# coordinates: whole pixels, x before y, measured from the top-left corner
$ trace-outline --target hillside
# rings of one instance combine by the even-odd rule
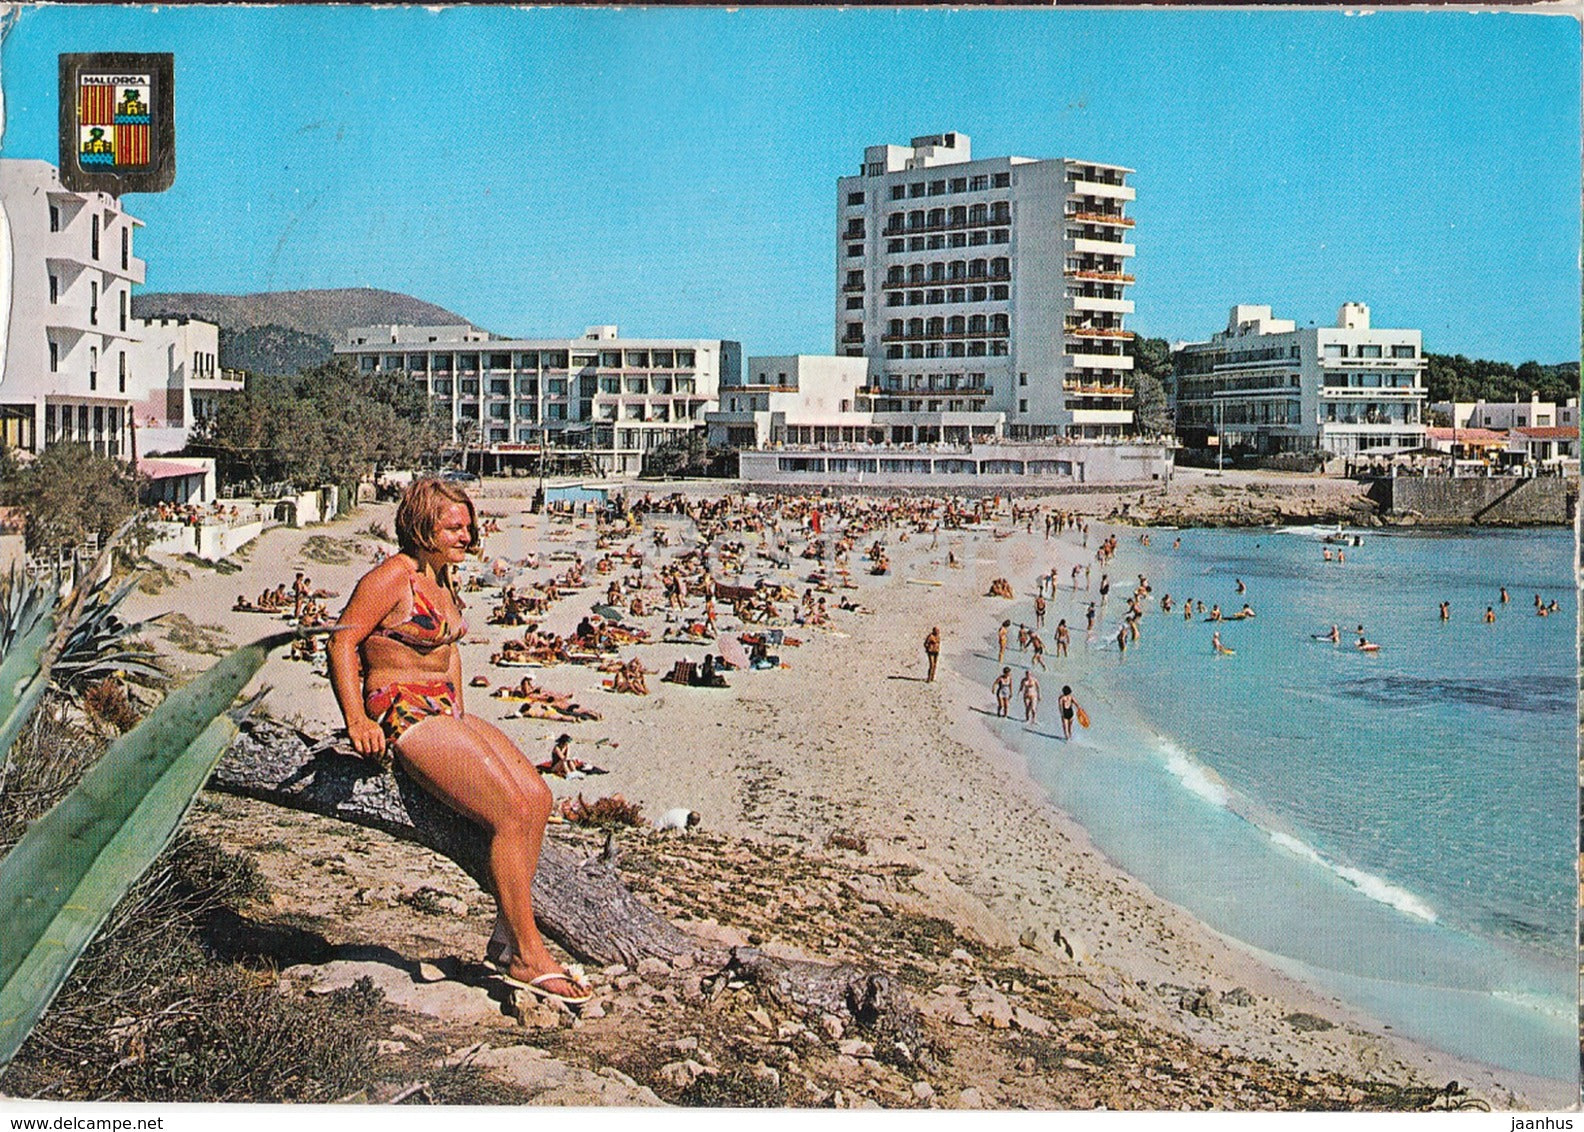
[[[406,294],[370,288],[268,292],[240,295],[201,293],[146,293],[133,296],[132,311],[136,317],[192,316],[220,325],[220,366],[262,373],[291,373],[329,359],[334,344],[342,340],[348,326],[400,323],[434,325],[466,323],[465,317]]]

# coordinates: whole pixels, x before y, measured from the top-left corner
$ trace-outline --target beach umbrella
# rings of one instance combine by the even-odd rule
[[[746,651],[741,644],[734,636],[722,635],[717,638],[716,644],[719,653],[724,660],[735,669],[747,669],[749,665],[749,659]]]

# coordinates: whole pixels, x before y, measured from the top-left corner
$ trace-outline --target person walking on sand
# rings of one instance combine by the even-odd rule
[[[1055,652],[1057,657],[1064,657],[1068,656],[1070,641],[1070,632],[1066,620],[1061,618],[1056,628],[1055,639],[1056,648]]]
[[[1008,637],[1011,621],[1008,619],[1003,621],[1000,627],[998,635],[998,656],[997,663],[1003,663],[1008,641]]]
[[[416,784],[483,828],[489,839],[489,875],[498,907],[495,932],[486,951],[506,982],[533,995],[572,1007],[589,1002],[593,993],[575,969],[563,969],[550,954],[534,921],[532,885],[553,795],[522,751],[499,728],[464,710],[459,643],[466,635],[454,571],[480,543],[475,506],[459,486],[433,478],[415,481],[404,493],[394,521],[398,552],[362,576],[328,645],[330,679],[353,746],[363,756],[383,763],[391,753]]]
[[[1064,740],[1071,741],[1073,734],[1073,723],[1079,706],[1069,685],[1063,685],[1058,701],[1058,705]]]
[[[1031,663],[1039,666],[1042,670],[1046,670],[1045,657],[1045,646],[1038,633],[1031,634],[1030,643],[1033,654]]]
[[[1088,605],[1086,612],[1086,632],[1092,633],[1095,628],[1097,610],[1096,603],[1091,601]]]
[[[934,682],[941,644],[940,629],[936,626],[931,628],[924,641],[924,651],[926,655],[928,670],[925,682]]]
[[[1036,628],[1043,627],[1047,606],[1046,600],[1042,593],[1037,596],[1034,604],[1034,608],[1036,620]]]
[[[1012,679],[1010,673],[1010,667],[1003,667],[1001,672],[992,685],[992,690],[996,699],[997,709],[996,713],[998,717],[1007,717],[1009,713],[1009,706],[1012,689]]]
[[[1024,706],[1026,723],[1034,723],[1036,719],[1040,693],[1038,682],[1030,670],[1026,670],[1020,686]]]

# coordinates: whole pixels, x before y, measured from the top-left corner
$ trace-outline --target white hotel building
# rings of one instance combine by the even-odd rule
[[[1122,323],[1135,306],[1125,294],[1134,277],[1125,270],[1134,252],[1125,205],[1136,196],[1125,167],[1091,161],[1005,157],[973,160],[967,135],[950,133],[912,139],[910,146],[869,146],[860,174],[838,180],[836,354],[869,358],[869,378],[858,407],[880,413],[998,415],[1006,438],[1118,438],[1133,431],[1130,335]],[[893,425],[893,442],[940,440],[939,424]]]
[[[1205,342],[1183,346],[1167,390],[1178,434],[1195,447],[1195,439],[1216,434],[1224,446],[1246,445],[1260,453],[1319,450],[1339,455],[1409,451],[1425,443],[1423,355],[1420,330],[1372,328],[1367,305],[1344,302],[1335,326],[1298,328],[1293,320],[1273,318],[1270,306],[1239,305],[1231,309],[1226,329]]]
[[[0,443],[34,453],[55,442],[83,443],[100,455],[123,458],[182,447],[193,422],[221,392],[242,389],[241,375],[217,369],[217,326],[195,320],[139,320],[130,315],[132,286],[145,280],[145,264],[133,254],[133,231],[143,223],[124,211],[118,199],[105,193],[74,193],[62,187],[55,167],[41,160],[0,159]]]
[[[600,474],[632,474],[640,471],[645,452],[664,443],[682,441],[705,428],[704,413],[715,407],[720,385],[740,380],[741,344],[729,340],[621,338],[615,325],[589,327],[581,338],[500,338],[468,325],[438,326],[384,325],[350,328],[346,342],[334,348],[365,373],[385,373],[420,382],[435,406],[451,419],[453,440],[465,440],[493,456],[497,467],[538,452],[541,446],[585,453]]]

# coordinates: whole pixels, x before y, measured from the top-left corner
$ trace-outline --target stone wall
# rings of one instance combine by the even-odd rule
[[[1387,521],[1406,520],[1431,524],[1527,525],[1572,523],[1576,510],[1579,491],[1578,479],[1570,476],[1516,477],[1407,477],[1376,479],[1368,489]]]

